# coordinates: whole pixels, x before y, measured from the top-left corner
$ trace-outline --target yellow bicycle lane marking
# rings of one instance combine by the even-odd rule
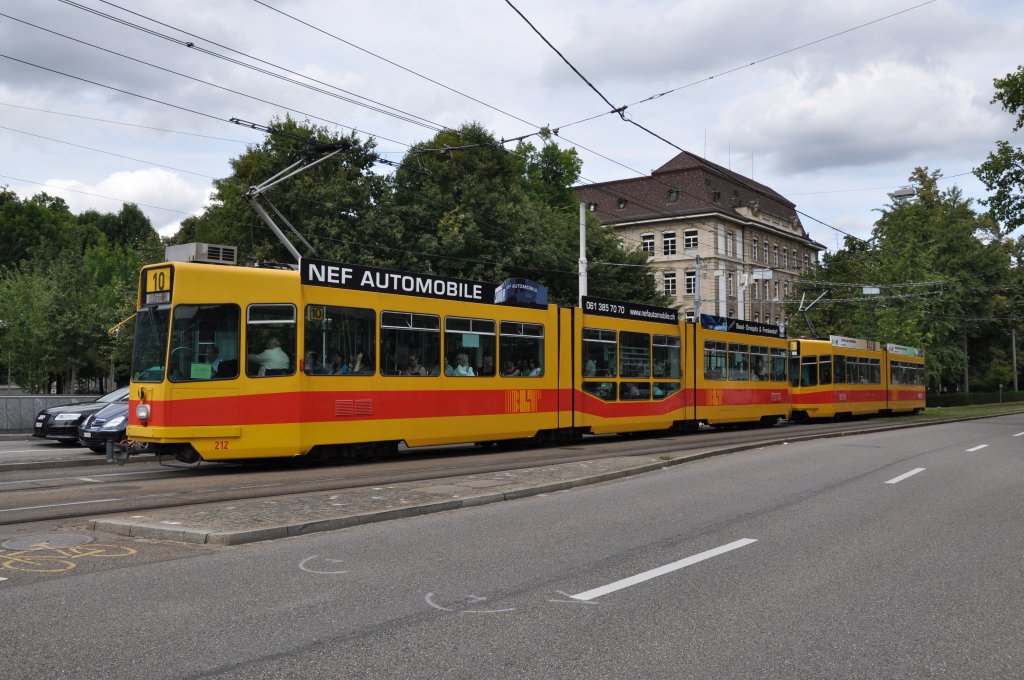
[[[127,557],[137,553],[136,549],[122,546],[95,544],[91,544],[67,547],[51,547],[43,543],[24,550],[8,550],[0,549],[0,568],[33,573],[58,573],[74,569],[77,565],[76,560],[88,557]]]

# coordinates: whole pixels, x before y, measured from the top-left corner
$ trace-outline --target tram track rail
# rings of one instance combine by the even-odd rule
[[[302,464],[295,461],[271,461],[251,464],[217,463],[191,468],[156,468],[156,463],[135,464],[136,469],[97,473],[94,467],[80,474],[36,475],[33,479],[0,482],[0,525],[92,517],[96,515],[265,498],[362,487],[383,487],[394,483],[433,480],[462,475],[483,474],[614,457],[630,457],[710,455],[777,444],[934,424],[907,418],[890,418],[797,425],[785,423],[772,428],[745,428],[708,430],[686,435],[652,434],[646,437],[600,437],[569,445],[525,448],[512,445],[483,449],[466,445],[407,450],[396,458],[369,458],[350,463]]]

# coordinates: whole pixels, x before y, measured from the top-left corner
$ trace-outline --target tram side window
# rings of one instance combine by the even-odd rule
[[[582,383],[582,390],[599,398],[605,401],[614,401],[616,398],[616,382],[603,382],[591,381]]]
[[[892,361],[890,365],[890,384],[897,385],[902,384],[906,384],[904,367],[901,362]]]
[[[805,387],[812,387],[817,385],[818,372],[817,371],[817,356],[801,356],[800,386]]]
[[[727,360],[726,343],[715,341],[705,341],[704,352],[704,375],[705,379],[716,380],[722,380],[726,379],[726,365]]]
[[[616,331],[607,329],[584,328],[582,331],[583,377],[616,377],[617,354]]]
[[[867,377],[866,366],[861,363],[861,358],[854,356],[849,356],[847,359],[847,365],[848,383],[853,384],[867,384]]]
[[[832,384],[832,359],[831,355],[821,355],[819,362],[819,384],[824,385],[828,385]]]
[[[846,368],[846,355],[834,355],[833,365],[834,380],[835,384],[843,384],[848,383]]]
[[[653,335],[653,378],[669,378],[678,379],[680,375],[680,338],[675,336]]]
[[[750,346],[750,379],[757,381],[767,381],[769,378],[769,348],[762,346]]]
[[[291,304],[254,304],[247,307],[247,322],[246,339],[247,353],[246,372],[248,376],[253,377],[292,375],[295,371],[296,339],[296,307]]]
[[[679,391],[681,384],[678,382],[654,382],[652,388],[652,397],[656,400],[664,399]]]
[[[374,351],[376,346],[374,310],[368,309],[334,306],[308,305],[305,312],[305,322],[303,371],[309,375],[365,375],[374,373]]]
[[[881,384],[881,370],[880,359],[874,358],[869,359],[869,368],[870,372],[869,377],[869,384]]]
[[[381,313],[381,371],[385,376],[410,375],[415,370],[418,375],[439,375],[443,368],[441,364],[440,331],[440,317],[436,315],[428,315],[403,312],[386,311]],[[415,355],[417,365],[423,367],[423,371],[416,370],[411,359]]]
[[[771,381],[785,382],[787,379],[787,363],[786,350],[779,348],[770,348],[771,366]]]
[[[728,346],[728,374],[730,380],[749,380],[749,362],[748,355],[749,347],[745,344],[738,344],[730,343]]]
[[[445,320],[445,374],[455,376],[495,376],[495,360],[496,327],[494,320],[448,317]]]
[[[651,386],[650,382],[630,382],[624,381],[620,383],[619,399],[623,401],[650,400]]]
[[[651,335],[644,333],[622,331],[619,335],[620,359],[620,377],[635,377],[648,378],[651,374]]]
[[[531,377],[541,377],[544,373],[544,326],[540,324],[506,321],[500,323],[500,350],[501,372],[502,376]]]
[[[174,309],[171,330],[168,372],[171,382],[182,382],[229,379],[238,378],[239,362],[240,308],[233,304],[217,304],[213,305],[179,305]]]

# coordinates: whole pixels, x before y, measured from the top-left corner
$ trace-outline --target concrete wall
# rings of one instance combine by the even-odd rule
[[[33,425],[36,417],[41,410],[54,406],[94,401],[102,395],[34,395],[30,396],[0,396],[0,433],[21,433],[30,434],[33,430]]]

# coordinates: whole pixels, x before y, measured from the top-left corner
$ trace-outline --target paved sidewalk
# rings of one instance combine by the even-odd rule
[[[326,491],[153,510],[142,514],[120,515],[90,520],[90,529],[126,536],[218,545],[231,545],[300,535],[538,495],[658,470],[679,463],[752,446],[724,447],[677,455],[618,457],[514,470],[394,484],[385,486]]]

